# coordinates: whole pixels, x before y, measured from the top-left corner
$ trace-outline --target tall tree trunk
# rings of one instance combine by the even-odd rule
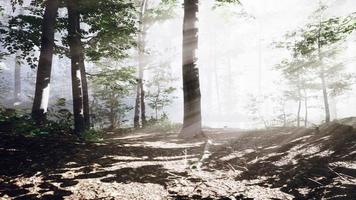
[[[37,73],[36,82],[36,86],[34,100],[32,110],[32,116],[38,124],[42,124],[45,119],[45,115],[47,111],[48,103],[49,99],[50,83],[52,63],[53,52],[54,48],[54,38],[55,26],[58,8],[59,0],[47,0],[44,14],[42,24],[41,47],[38,66]]]
[[[144,24],[144,16],[146,9],[147,11],[148,0],[142,0],[141,4],[141,8],[139,18],[139,32],[140,30],[138,37],[138,68],[139,72],[138,79],[137,85],[138,84],[136,99],[135,106],[134,127],[137,128],[139,127],[139,118],[140,108],[141,110],[141,115],[142,127],[145,127],[146,123],[145,99],[145,95],[143,83],[144,70],[145,60],[144,62],[145,46],[145,41],[146,31],[147,31]]]
[[[300,127],[300,119],[301,105],[301,99],[298,100],[298,104],[297,119],[297,127]]]
[[[322,86],[323,98],[324,102],[325,118],[325,122],[330,122],[330,112],[328,100],[328,96],[326,86],[326,82],[325,77],[324,70],[323,66],[321,66],[320,79],[321,77]]]
[[[297,127],[300,127],[300,116],[302,99],[301,90],[301,85],[300,74],[298,74],[297,81],[298,79],[297,91],[298,89],[297,93],[298,91],[298,105],[297,120]]]
[[[140,105],[141,109],[141,115],[142,127],[145,127],[146,125],[146,119],[145,102],[145,93],[143,83],[143,69],[142,72],[142,77],[139,82],[140,90],[140,99],[141,107]]]
[[[87,80],[85,64],[84,59],[85,61],[84,49],[82,45],[80,45],[80,62],[79,62],[81,74],[82,83],[83,99],[83,108],[84,114],[85,128],[88,129],[90,128],[90,114],[89,101],[88,84]],[[77,24],[76,26],[77,30],[75,30],[79,33],[81,32],[80,27],[80,18],[79,16],[75,19],[77,20]]]
[[[184,0],[184,11],[183,34],[183,53],[182,60],[183,82],[184,104],[184,114],[183,127],[181,132],[179,136],[185,138],[191,138],[203,135],[202,131],[201,112],[201,97],[199,79],[199,71],[196,65],[197,59],[198,37],[198,29],[197,25],[198,19],[198,0]]]
[[[109,119],[111,124],[109,128],[111,129],[109,130],[115,130],[117,127],[117,113],[115,113],[113,106],[111,106],[109,115]]]
[[[84,110],[83,87],[81,70],[81,66],[80,64],[82,55],[81,54],[82,49],[80,36],[78,24],[79,19],[78,6],[76,0],[67,0],[68,16],[68,33],[70,50],[71,64],[72,87],[73,103],[74,122],[75,128],[75,134],[79,135],[84,132],[85,128],[86,128],[84,116]]]
[[[320,15],[319,24],[318,36],[317,40],[318,50],[318,56],[320,64],[320,77],[322,85],[323,98],[324,102],[325,120],[326,124],[328,122],[330,122],[330,112],[328,100],[328,96],[326,86],[325,73],[323,64],[322,60],[321,51],[322,44],[320,40],[321,36],[321,29],[322,23],[321,25],[322,19],[322,15]],[[319,4],[321,8],[321,1],[319,1]]]
[[[82,83],[83,99],[83,111],[85,124],[85,128],[88,129],[89,129],[91,125],[90,122],[90,113],[89,100],[89,96],[87,79],[85,66],[84,59],[84,54],[83,49],[80,58],[80,63],[79,61],[80,67]]]
[[[17,52],[15,59],[15,63],[14,80],[14,106],[15,106],[20,103],[21,93],[21,64],[19,52]]]
[[[137,82],[136,97],[135,103],[134,118],[134,128],[139,128],[140,126],[139,121],[140,115],[139,117],[140,113],[140,86]]]
[[[304,88],[304,101],[305,113],[304,126],[307,127],[308,121],[308,98],[306,90]]]

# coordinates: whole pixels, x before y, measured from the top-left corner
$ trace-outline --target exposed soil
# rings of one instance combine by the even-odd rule
[[[204,130],[209,138],[186,141],[178,139],[175,133],[154,133],[145,131],[127,134],[109,133],[103,142],[90,144],[77,141],[67,136],[62,138],[46,137],[27,138],[0,133],[0,199],[158,199],[286,199],[356,199],[356,131],[350,126],[333,122],[314,129],[294,128],[279,128],[256,131],[245,131],[214,129]]]

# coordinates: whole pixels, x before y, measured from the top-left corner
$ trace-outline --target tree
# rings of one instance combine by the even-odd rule
[[[201,97],[199,79],[199,73],[198,69],[196,65],[197,59],[198,37],[198,26],[197,28],[198,15],[197,17],[199,0],[184,0],[184,8],[183,31],[183,54],[182,58],[183,70],[183,82],[184,104],[184,112],[183,127],[179,136],[183,138],[189,138],[198,137],[203,135],[202,130],[201,107]]]
[[[306,112],[305,116],[307,117],[307,95],[306,90],[311,88],[314,84],[313,83],[314,78],[310,77],[311,72],[310,67],[311,63],[305,58],[298,57],[298,53],[294,51],[292,61],[284,60],[278,65],[275,68],[281,72],[283,77],[287,81],[288,89],[284,91],[284,96],[287,100],[291,100],[296,101],[298,105],[296,117],[297,127],[300,127],[301,117],[301,113],[302,101],[305,100],[305,112]],[[303,119],[306,120],[308,119]]]
[[[147,49],[146,44],[146,35],[148,30],[151,25],[157,22],[160,22],[172,17],[174,14],[173,9],[176,4],[176,0],[162,0],[157,6],[150,8],[148,0],[142,0],[139,9],[139,27],[137,48],[138,52],[138,78],[137,85],[135,106],[134,117],[134,127],[139,129],[140,125],[140,111],[141,113],[141,117],[142,127],[146,126],[146,110],[145,101],[144,78],[144,73],[148,60],[145,55],[147,54],[146,49]]]
[[[68,45],[73,47],[73,40],[68,40],[67,34],[58,34],[59,38],[56,38],[56,43],[52,42],[52,51],[44,51],[51,56],[54,52],[60,55],[72,56],[73,52],[77,55],[75,57],[78,62],[80,71],[80,86],[75,86],[82,97],[82,107],[84,114],[85,128],[89,124],[88,101],[88,91],[85,84],[86,80],[84,61],[85,56],[92,61],[98,60],[104,57],[112,57],[120,59],[126,56],[126,50],[132,47],[134,43],[133,36],[136,31],[134,15],[134,7],[131,2],[111,0],[92,0],[88,1],[75,1],[77,8],[77,16],[69,20],[76,29],[70,31],[76,34],[76,40],[78,47],[74,47],[79,51],[74,51],[70,52]],[[10,53],[20,49],[22,52],[22,57],[26,58],[26,61],[33,66],[37,61],[32,51],[39,46],[39,38],[42,32],[38,27],[42,20],[40,16],[42,16],[42,8],[41,1],[36,1],[32,0],[31,5],[30,14],[23,16],[18,16],[11,18],[7,29],[0,30],[5,33],[6,37],[1,41]],[[50,69],[46,68],[47,72],[43,73],[43,68],[38,67],[38,83],[42,88],[46,88],[46,95],[35,95],[36,99],[34,103],[34,108],[43,105],[47,109],[49,93]],[[64,32],[69,27],[67,17],[59,17],[56,29],[59,32]],[[23,23],[25,28],[21,30],[10,28],[18,25]],[[46,23],[44,30],[54,32],[54,26],[48,28]],[[80,23],[86,23],[86,29],[80,29]],[[39,101],[37,97],[43,97],[44,101]],[[56,15],[51,18],[56,22]],[[40,115],[42,120],[44,120],[44,116]],[[66,4],[60,4],[60,6],[66,6]],[[85,41],[80,40],[85,37]],[[43,84],[43,80],[48,81]],[[56,5],[58,10],[58,1]]]
[[[52,65],[52,61],[54,46],[54,37],[56,18],[59,4],[58,0],[46,0],[46,6],[45,11],[43,17],[42,25],[41,46],[40,55],[38,65],[36,81],[36,86],[34,100],[32,110],[32,115],[35,120],[39,123],[43,123],[48,106],[50,87],[51,71]]]
[[[68,34],[70,50],[71,66],[72,90],[73,102],[74,124],[75,129],[74,130],[76,134],[80,135],[85,131],[86,125],[84,117],[84,108],[83,89],[83,85],[82,76],[83,78],[81,67],[83,56],[81,44],[80,34],[79,19],[80,15],[79,15],[77,2],[74,0],[67,0],[68,18]]]
[[[170,65],[169,64],[164,62],[159,65],[159,67],[155,67],[153,72],[154,76],[152,77],[147,85],[150,90],[148,90],[147,96],[148,104],[155,112],[155,119],[158,120],[158,112],[160,111],[170,104],[171,104],[173,99],[172,94],[172,93],[177,89],[169,85],[176,79],[167,71],[167,67]]]
[[[330,122],[330,113],[328,93],[327,89],[328,81],[326,77],[326,71],[324,62],[325,56],[324,57],[325,48],[331,45],[341,41],[345,38],[355,29],[356,25],[354,13],[344,18],[338,17],[332,17],[327,19],[323,19],[323,13],[328,7],[320,1],[318,9],[314,12],[314,16],[318,19],[316,22],[307,24],[304,29],[300,30],[302,34],[302,39],[297,43],[297,47],[301,54],[307,56],[316,56],[317,58],[318,75],[320,79],[321,83],[321,88],[323,96],[323,100],[325,115],[325,122]]]
[[[118,63],[110,60],[105,63],[97,63],[97,67],[101,70],[90,76],[92,81],[95,93],[94,98],[96,102],[93,106],[93,109],[95,109],[95,113],[98,117],[104,117],[104,119],[97,119],[105,122],[108,121],[110,125],[109,128],[114,129],[118,128],[124,119],[125,115],[132,107],[128,105],[127,100],[125,97],[129,95],[133,88],[136,84],[136,79],[134,75],[135,71],[132,67],[120,67]]]
[[[138,66],[139,72],[137,84],[137,92],[135,104],[134,126],[136,128],[140,127],[139,126],[139,115],[140,111],[139,108],[141,108],[141,115],[142,127],[144,127],[146,123],[145,104],[145,95],[143,86],[144,64],[144,58],[145,46],[145,42],[147,27],[144,23],[144,18],[148,5],[148,0],[142,0],[139,16],[139,23],[138,44]]]

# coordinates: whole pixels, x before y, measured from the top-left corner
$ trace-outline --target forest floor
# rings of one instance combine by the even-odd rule
[[[146,131],[125,134],[109,133],[101,143],[89,143],[75,142],[69,137],[54,138],[50,137],[28,137],[0,134],[0,199],[109,199],[127,200],[132,199],[278,199],[356,199],[356,129],[344,124],[353,123],[353,119],[341,121],[343,124],[332,122],[313,129],[297,128],[278,128],[254,131],[241,131],[229,129],[212,129],[204,130],[209,139],[189,141],[178,139],[176,133],[161,133]]]

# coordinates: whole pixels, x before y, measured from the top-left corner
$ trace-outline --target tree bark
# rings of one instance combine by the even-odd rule
[[[145,93],[143,84],[144,68],[145,63],[144,59],[145,49],[145,41],[146,31],[147,31],[144,25],[144,15],[147,9],[148,0],[142,0],[141,7],[141,9],[139,17],[139,32],[140,30],[138,37],[138,67],[139,73],[138,80],[137,84],[138,84],[136,99],[135,106],[134,127],[137,128],[139,127],[139,116],[141,110],[141,115],[142,127],[145,127],[146,123],[145,99]]]
[[[141,115],[142,127],[144,128],[146,125],[146,119],[145,102],[145,92],[143,86],[143,79],[140,79],[140,99],[141,107],[140,105],[141,109]],[[143,70],[142,73],[143,74]],[[143,77],[143,75],[141,76]]]
[[[51,71],[52,65],[52,61],[54,46],[54,38],[55,26],[58,8],[59,0],[46,0],[46,6],[43,18],[42,25],[41,46],[38,66],[36,80],[36,84],[35,93],[32,110],[32,116],[38,125],[44,122],[48,106],[50,87]]]
[[[83,102],[83,110],[85,125],[85,129],[90,129],[90,115],[89,98],[88,85],[85,66],[84,58],[85,60],[84,54],[84,50],[81,44],[80,47],[80,54],[79,63],[81,76],[82,84]],[[80,29],[80,23],[78,20],[78,26],[76,26]],[[78,19],[79,21],[79,16]]]
[[[307,127],[308,119],[308,99],[306,90],[304,88],[304,103],[305,103],[304,105],[305,109],[305,113],[304,126]]]
[[[330,122],[330,112],[328,100],[328,96],[326,86],[326,82],[325,78],[324,69],[325,68],[321,67],[320,78],[321,78],[322,86],[323,98],[324,102],[325,118],[325,123]]]
[[[139,117],[140,113],[140,86],[137,82],[137,86],[136,97],[135,104],[134,119],[134,128],[139,128],[140,126],[139,121],[140,115]]]
[[[199,71],[196,65],[197,61],[198,35],[198,29],[197,25],[198,19],[197,12],[198,14],[198,0],[184,0],[184,11],[183,34],[183,49],[182,62],[183,82],[184,104],[184,114],[183,127],[179,136],[183,138],[191,138],[203,135],[202,131],[201,112],[201,97],[199,79]]]
[[[302,103],[301,100],[302,102],[301,89],[300,76],[298,73],[298,87],[297,85],[298,89],[297,87],[298,93],[298,105],[297,120],[297,127],[300,127],[300,120],[301,104]]]
[[[90,128],[90,115],[89,98],[88,85],[86,73],[85,63],[84,61],[85,57],[84,53],[84,49],[82,45],[80,45],[80,58],[79,62],[81,74],[82,83],[83,99],[83,108],[84,114],[85,128],[88,129]],[[76,32],[79,33],[81,32],[80,27],[80,20],[79,15],[78,13],[76,29],[77,28]]]
[[[321,23],[322,17],[320,14],[319,26],[317,42],[318,48],[318,56],[320,64],[320,77],[322,85],[323,98],[324,102],[325,120],[326,123],[330,122],[330,112],[328,100],[328,95],[327,93],[325,75],[324,68],[321,55],[321,49],[322,45],[320,40],[321,36]]]
[[[73,102],[73,106],[74,120],[75,130],[74,130],[77,135],[81,135],[84,131],[86,127],[85,123],[84,114],[83,86],[81,70],[81,66],[82,50],[81,41],[78,24],[79,19],[78,6],[76,0],[67,0],[68,16],[68,33],[70,50],[71,64],[72,88]]]
[[[298,102],[298,106],[297,117],[297,127],[300,127],[300,117],[301,105],[301,101],[299,98]]]

